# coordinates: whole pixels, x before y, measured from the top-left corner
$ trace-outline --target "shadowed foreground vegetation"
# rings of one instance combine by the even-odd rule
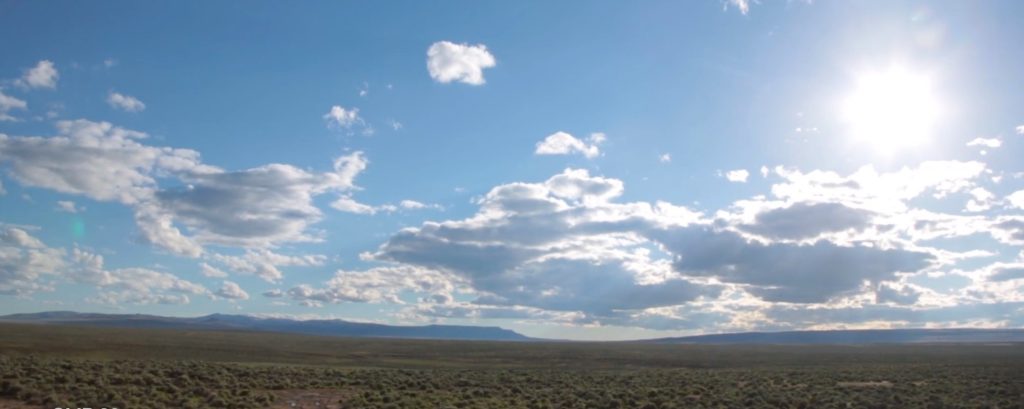
[[[203,408],[313,407],[319,399],[322,407],[369,408],[778,408],[1023,408],[1024,397],[1024,346],[1012,345],[750,346],[660,345],[633,343],[519,343],[346,339],[265,333],[119,329],[0,324],[0,395],[40,407],[162,407]],[[300,401],[295,391],[311,392]]]

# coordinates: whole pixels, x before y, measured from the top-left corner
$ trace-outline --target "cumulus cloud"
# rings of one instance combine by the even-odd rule
[[[485,81],[483,74],[484,69],[493,67],[497,64],[494,57],[483,44],[474,45],[453,43],[448,41],[440,41],[432,44],[427,51],[427,67],[431,78],[440,83],[448,83],[456,81],[472,85],[483,85]]]
[[[1020,190],[1009,194],[1006,198],[1007,203],[1011,206],[1020,209],[1024,209],[1024,190]]]
[[[401,304],[400,294],[404,291],[409,291],[450,300],[456,285],[456,279],[437,271],[411,266],[390,266],[373,268],[363,271],[352,271],[340,270],[319,289],[308,285],[298,285],[288,290],[287,295],[294,300],[321,303],[339,303],[348,302],[371,303],[387,302]]]
[[[870,224],[872,214],[864,210],[852,208],[840,203],[822,203],[800,202],[783,208],[779,208],[762,211],[756,215],[754,223],[743,225],[741,229],[763,236],[776,239],[804,239],[816,237],[824,233],[838,232],[853,229],[866,229]]]
[[[50,137],[13,137],[0,134],[0,163],[8,165],[8,173],[21,184],[49,189],[64,193],[82,195],[99,201],[118,201],[129,205],[151,198],[156,186],[155,175],[182,172],[201,172],[211,170],[201,165],[198,151],[147,146],[139,142],[148,137],[145,133],[124,129],[105,122],[94,122],[86,120],[57,121],[58,135]]]
[[[110,91],[106,100],[109,105],[113,108],[128,112],[140,112],[145,110],[145,104],[137,98],[112,91]]]
[[[946,250],[930,246],[930,240],[988,234],[1009,244],[1024,242],[1024,222],[1013,217],[947,214],[913,208],[919,196],[943,201],[977,189],[986,167],[978,162],[934,161],[881,174],[868,166],[850,174],[775,168],[782,181],[771,186],[772,197],[755,196],[709,215],[667,203],[619,202],[625,186],[619,180],[591,175],[587,170],[569,169],[538,183],[517,182],[497,186],[475,201],[478,212],[462,220],[432,221],[400,231],[362,259],[380,262],[389,268],[413,268],[437,272],[457,290],[475,297],[469,302],[457,302],[447,296],[401,286],[421,300],[401,313],[431,319],[461,317],[517,317],[582,325],[626,325],[657,329],[706,328],[710,325],[733,329],[782,328],[800,320],[775,321],[789,305],[793,311],[849,305],[901,308],[936,304],[936,295],[906,283],[906,277],[934,274],[969,258],[992,257],[995,253]],[[328,295],[331,287],[305,287],[293,288],[292,297],[315,305],[354,300],[351,290],[346,297]],[[965,303],[977,302],[977,297],[963,299]]]
[[[670,163],[672,159],[670,154],[669,153],[665,153],[659,156],[659,162],[664,163]]]
[[[230,300],[249,300],[249,294],[242,289],[237,283],[225,280],[222,284],[221,288],[215,292],[215,295],[222,298]]]
[[[899,305],[912,305],[918,302],[922,292],[910,286],[903,286],[901,287],[890,284],[880,284],[876,291],[876,303],[882,304],[889,303]]]
[[[75,267],[65,274],[74,282],[94,285],[102,291],[89,301],[97,303],[117,305],[125,303],[138,304],[188,304],[191,300],[189,295],[210,295],[210,291],[200,284],[182,279],[172,274],[144,268],[123,268],[110,270],[104,269],[104,258],[100,255],[74,248],[71,257]]]
[[[93,302],[116,304],[128,303],[141,304],[166,303],[181,304],[189,302],[189,295],[209,295],[208,291],[203,286],[177,277],[171,274],[142,268],[105,269],[103,257],[74,247],[70,253],[64,249],[49,247],[23,229],[7,226],[0,226],[0,295],[26,296],[39,291],[51,291],[60,283],[73,283],[90,285],[100,290],[100,294],[92,298]]]
[[[57,122],[58,135],[50,137],[14,137],[0,134],[0,161],[12,178],[24,185],[84,196],[99,201],[116,201],[130,206],[134,212],[140,240],[182,256],[199,257],[204,253],[203,246],[209,244],[248,248],[262,248],[285,242],[308,242],[322,239],[308,231],[309,226],[322,218],[322,212],[312,203],[316,196],[330,193],[345,195],[356,189],[355,179],[366,167],[368,162],[362,152],[354,152],[338,157],[329,172],[315,172],[284,164],[270,164],[244,170],[228,171],[202,163],[197,151],[145,145],[146,134],[114,126],[108,123],[76,120]],[[161,187],[160,180],[174,178],[181,183],[174,187]]]
[[[7,295],[26,296],[39,291],[52,291],[54,287],[53,276],[63,271],[67,265],[65,258],[66,252],[61,249],[50,248],[23,229],[0,224],[0,295]],[[43,279],[50,276],[50,280]]]
[[[55,89],[59,78],[59,74],[53,62],[46,60],[41,60],[32,68],[26,70],[22,77],[15,81],[15,84],[24,88],[44,88]]]
[[[737,169],[735,170],[731,170],[724,173],[724,176],[728,181],[736,183],[746,183],[749,177],[749,172],[745,169]]]
[[[586,142],[575,137],[565,132],[560,131],[546,137],[546,138],[536,144],[535,154],[540,155],[559,155],[580,154],[589,159],[600,155],[599,145],[607,139],[603,133],[595,133],[590,136]]]
[[[308,227],[322,218],[322,213],[313,203],[313,197],[330,192],[346,192],[355,189],[355,177],[366,168],[367,162],[362,152],[354,152],[337,158],[332,172],[316,173],[285,164],[272,164],[240,171],[215,171],[183,175],[182,179],[189,184],[181,188],[158,190],[144,209],[147,220],[140,220],[140,225],[153,226],[157,234],[147,235],[153,243],[169,249],[181,248],[188,249],[193,248],[169,221],[173,220],[185,226],[191,233],[186,240],[202,244],[207,243],[241,247],[263,247],[282,242],[306,242],[320,240],[307,232]],[[179,254],[195,253],[186,251]]]
[[[658,232],[661,241],[677,258],[672,264],[677,270],[691,275],[715,277],[723,281],[744,285],[749,292],[767,301],[781,301],[795,303],[822,303],[843,295],[850,295],[860,290],[864,282],[878,283],[894,279],[897,272],[918,272],[931,264],[932,257],[929,253],[891,249],[887,250],[863,246],[840,246],[823,240],[807,246],[780,243],[766,244],[749,241],[736,233],[704,227]]]
[[[265,249],[250,249],[239,255],[232,255],[216,253],[210,255],[210,259],[225,266],[229,269],[241,274],[254,275],[268,282],[275,283],[279,282],[284,276],[278,267],[286,267],[297,266],[301,267],[320,266],[326,262],[326,257],[321,255],[287,255],[278,253]]]
[[[16,121],[17,119],[9,114],[9,111],[14,110],[23,110],[27,109],[27,103],[23,100],[4,94],[0,88],[0,122],[7,121]]]
[[[987,210],[991,208],[995,201],[995,194],[982,187],[975,187],[968,192],[972,198],[966,203],[965,210],[969,212],[979,212]]]

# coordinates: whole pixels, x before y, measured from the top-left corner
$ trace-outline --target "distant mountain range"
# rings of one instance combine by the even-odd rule
[[[189,318],[134,314],[107,314],[54,311],[0,316],[0,322],[14,322],[59,325],[70,325],[129,328],[155,328],[201,330],[231,330],[262,331],[326,336],[424,339],[510,341],[541,341],[510,330],[494,327],[445,325],[401,326],[352,322],[341,320],[301,320],[218,314]],[[889,330],[840,330],[732,333],[654,339],[638,341],[645,343],[674,344],[862,344],[885,343],[1011,343],[1024,342],[1024,329],[893,329]]]
[[[243,315],[214,314],[191,318],[157,316],[153,315],[81,313],[66,311],[45,312],[0,316],[0,322],[15,322],[60,325],[71,325],[128,328],[146,328],[261,331],[314,335],[353,337],[428,339],[513,341],[526,341],[530,338],[510,330],[494,327],[443,325],[403,326],[351,322],[342,320],[298,320],[278,318],[265,318]]]
[[[733,333],[652,339],[643,342],[671,344],[863,344],[886,343],[1009,343],[1024,342],[1024,329],[981,329],[958,328],[954,329],[902,329],[856,330],[800,331]]]

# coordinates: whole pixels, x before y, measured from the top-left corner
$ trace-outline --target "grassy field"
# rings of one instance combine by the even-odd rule
[[[132,408],[141,407],[233,407],[470,408],[687,408],[778,407],[789,408],[854,407],[883,408],[922,407],[1021,408],[1024,397],[1024,345],[731,346],[624,343],[525,343],[364,339],[347,339],[267,333],[124,329],[0,324],[0,396],[39,407],[76,406]]]

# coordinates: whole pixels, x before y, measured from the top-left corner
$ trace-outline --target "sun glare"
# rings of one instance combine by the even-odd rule
[[[867,72],[859,76],[854,90],[843,102],[843,118],[849,126],[850,135],[854,142],[865,144],[884,154],[892,154],[902,149],[918,147],[930,140],[933,126],[939,114],[939,102],[933,92],[931,79],[926,75],[900,67],[894,67],[884,71]]]

